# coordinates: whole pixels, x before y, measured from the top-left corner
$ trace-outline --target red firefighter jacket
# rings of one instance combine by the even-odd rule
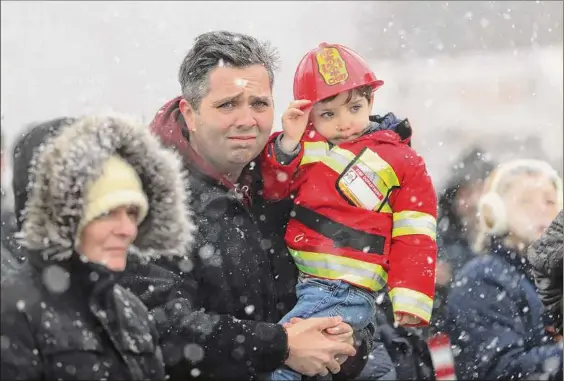
[[[261,166],[264,182],[263,196],[268,199],[282,199],[290,196],[294,197],[294,209],[285,234],[285,240],[299,270],[312,276],[329,279],[339,279],[375,292],[388,285],[394,311],[417,316],[425,326],[430,320],[435,286],[436,236],[437,201],[433,185],[422,158],[393,131],[376,131],[336,146],[331,145],[312,128],[305,131],[298,156],[289,163],[281,164],[276,157],[274,146],[278,134],[273,135],[262,154]]]

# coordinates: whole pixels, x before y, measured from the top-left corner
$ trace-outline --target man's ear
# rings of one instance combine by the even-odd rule
[[[194,131],[195,129],[195,121],[194,117],[195,111],[186,99],[182,98],[179,103],[179,109],[181,113],[184,118],[185,123],[189,131]]]

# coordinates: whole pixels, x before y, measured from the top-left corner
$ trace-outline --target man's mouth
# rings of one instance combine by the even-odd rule
[[[232,140],[246,141],[253,140],[257,138],[254,136],[233,136],[228,138]]]

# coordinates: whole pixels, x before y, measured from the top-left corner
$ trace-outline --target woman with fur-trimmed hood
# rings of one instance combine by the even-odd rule
[[[42,132],[40,125],[34,129],[41,139],[33,138],[21,156],[30,160],[22,165],[29,174],[29,185],[25,192],[25,209],[20,221],[21,230],[19,238],[29,260],[17,271],[9,276],[2,285],[1,354],[1,378],[16,380],[60,379],[65,380],[164,380],[166,375],[154,323],[147,309],[137,297],[117,284],[131,252],[144,258],[160,255],[183,255],[192,240],[193,227],[187,205],[184,176],[177,155],[164,148],[150,133],[148,128],[118,117],[86,117]]]

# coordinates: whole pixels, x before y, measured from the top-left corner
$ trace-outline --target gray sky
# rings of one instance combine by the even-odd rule
[[[183,57],[198,34],[212,30],[223,29],[247,33],[269,40],[281,50],[282,66],[275,83],[275,99],[279,116],[290,100],[294,70],[302,55],[322,41],[341,43],[353,47],[369,59],[375,71],[387,83],[377,92],[376,112],[393,111],[410,118],[415,130],[414,144],[440,179],[447,165],[470,141],[482,139],[497,152],[501,135],[506,134],[504,146],[513,146],[527,150],[531,134],[540,140],[538,151],[558,161],[562,158],[562,2],[293,2],[289,1],[247,2],[124,2],[31,2],[1,1],[1,104],[4,134],[12,141],[28,123],[56,117],[110,109],[140,116],[148,122],[165,101],[179,94],[177,71]]]

